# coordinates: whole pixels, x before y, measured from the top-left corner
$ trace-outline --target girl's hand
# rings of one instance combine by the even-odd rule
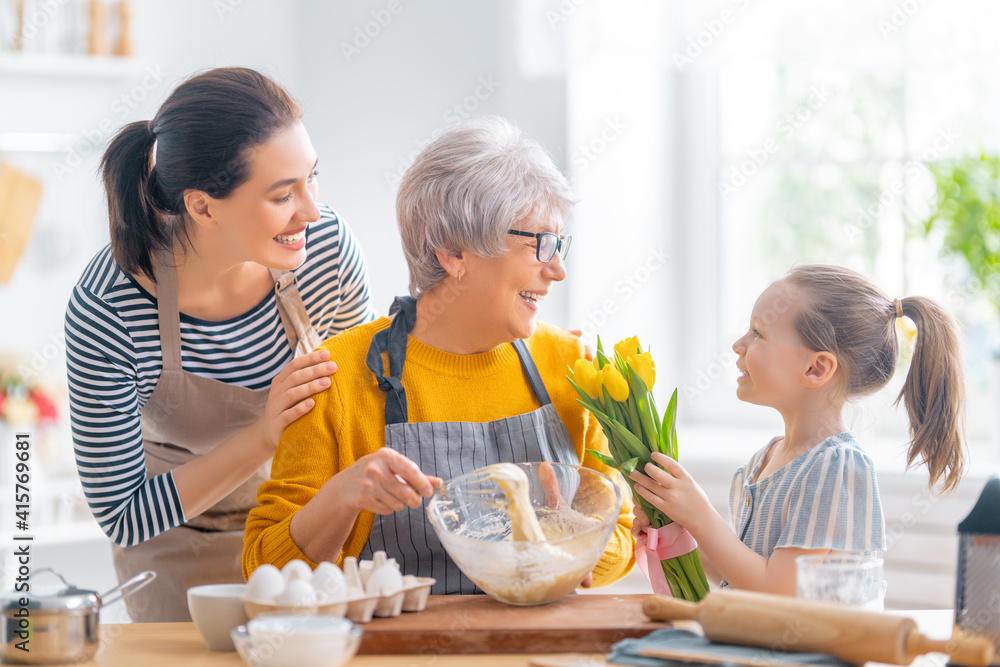
[[[633,507],[634,518],[631,530],[632,535],[637,538],[640,533],[649,531],[651,525],[650,520],[641,508],[637,502]]]
[[[329,480],[327,484],[336,483],[339,496],[354,513],[364,510],[380,514],[391,514],[406,507],[419,508],[423,497],[431,497],[436,486],[443,482],[440,478],[424,474],[412,460],[391,449],[384,447],[374,453],[364,456]]]
[[[309,354],[294,358],[272,380],[266,408],[258,423],[263,431],[265,441],[272,449],[276,447],[285,428],[291,423],[311,410],[316,402],[310,397],[332,386],[330,377],[337,369],[337,365],[330,360],[330,353],[325,350],[316,350]]]
[[[651,456],[653,462],[645,465],[645,474],[635,470],[630,477],[635,483],[636,492],[679,524],[689,529],[697,526],[699,517],[703,517],[708,513],[714,513],[714,509],[703,490],[683,468],[679,463],[659,452],[654,452]]]

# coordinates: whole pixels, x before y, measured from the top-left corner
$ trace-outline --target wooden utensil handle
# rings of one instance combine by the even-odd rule
[[[993,643],[985,637],[956,631],[952,638],[948,640],[934,640],[927,637],[918,632],[912,632],[907,639],[906,649],[909,654],[914,657],[931,652],[938,652],[948,654],[952,662],[970,667],[985,667],[991,663],[995,654]]]
[[[658,621],[687,620],[698,620],[698,604],[669,597],[654,594],[646,598],[643,602],[643,611],[651,620]]]
[[[765,647],[796,652],[825,652],[858,664],[870,661],[905,665],[913,661],[905,649],[907,636],[917,628],[912,619],[864,611],[842,605],[809,601],[783,596],[723,589],[712,592],[696,605],[679,601],[652,597],[644,600],[643,610],[653,619],[695,618],[701,625],[705,636],[712,641]]]

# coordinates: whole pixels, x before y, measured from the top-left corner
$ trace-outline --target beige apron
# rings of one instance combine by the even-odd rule
[[[265,408],[270,389],[253,390],[189,373],[181,368],[180,324],[172,256],[169,252],[156,258],[157,303],[162,356],[162,373],[153,392],[141,413],[147,478],[160,475],[207,452],[259,419]],[[150,585],[124,599],[129,613],[134,622],[190,621],[185,592],[192,586],[213,583],[242,583],[242,555],[245,524],[249,510],[255,506],[257,487],[270,476],[270,461],[225,498],[205,512],[180,526],[126,549],[112,544],[113,562],[120,582],[151,568],[158,576]],[[298,292],[294,273],[272,270],[279,314],[295,356],[310,353],[320,342]]]

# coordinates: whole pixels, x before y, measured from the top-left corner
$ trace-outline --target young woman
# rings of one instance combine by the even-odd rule
[[[284,428],[314,407],[312,395],[330,386],[335,366],[327,351],[313,351],[322,339],[372,318],[364,260],[348,229],[331,209],[317,205],[317,159],[295,101],[276,83],[249,68],[214,69],[189,79],[173,91],[152,120],[130,123],[110,142],[101,164],[109,211],[111,242],[89,264],[72,294],[66,314],[67,359],[74,444],[79,474],[92,512],[113,543],[114,562],[120,581],[148,568],[157,572],[157,580],[125,601],[135,621],[187,621],[186,590],[193,585],[243,581],[240,564],[245,521]]]

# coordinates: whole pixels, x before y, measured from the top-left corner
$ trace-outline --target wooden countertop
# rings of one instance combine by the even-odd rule
[[[192,623],[152,623],[148,624],[107,624],[101,627],[102,646],[94,660],[85,664],[94,667],[122,666],[161,667],[242,666],[243,662],[235,652],[220,652],[208,650]],[[527,653],[449,654],[443,651],[416,655],[359,655],[348,663],[349,667],[465,667],[471,664],[484,667],[526,667],[534,665],[533,659],[566,660],[564,664],[570,667],[575,663],[568,658],[579,657],[577,664],[595,667],[603,664],[604,653],[573,654],[531,654]],[[923,632],[937,638],[949,636],[953,614],[948,610],[913,612],[897,612],[915,619]],[[946,659],[937,653],[919,657],[913,664],[914,667],[944,667]]]
[[[88,665],[123,667],[127,666],[146,667],[202,667],[219,666],[246,667],[244,663],[235,652],[209,651],[192,623],[108,624],[102,628],[102,646],[94,661],[83,664]],[[481,667],[529,667],[532,656],[524,654],[493,654],[459,655],[433,654],[429,655],[370,655],[356,656],[348,663],[349,667],[467,667],[471,664]],[[603,661],[603,654],[594,654],[594,658]]]

